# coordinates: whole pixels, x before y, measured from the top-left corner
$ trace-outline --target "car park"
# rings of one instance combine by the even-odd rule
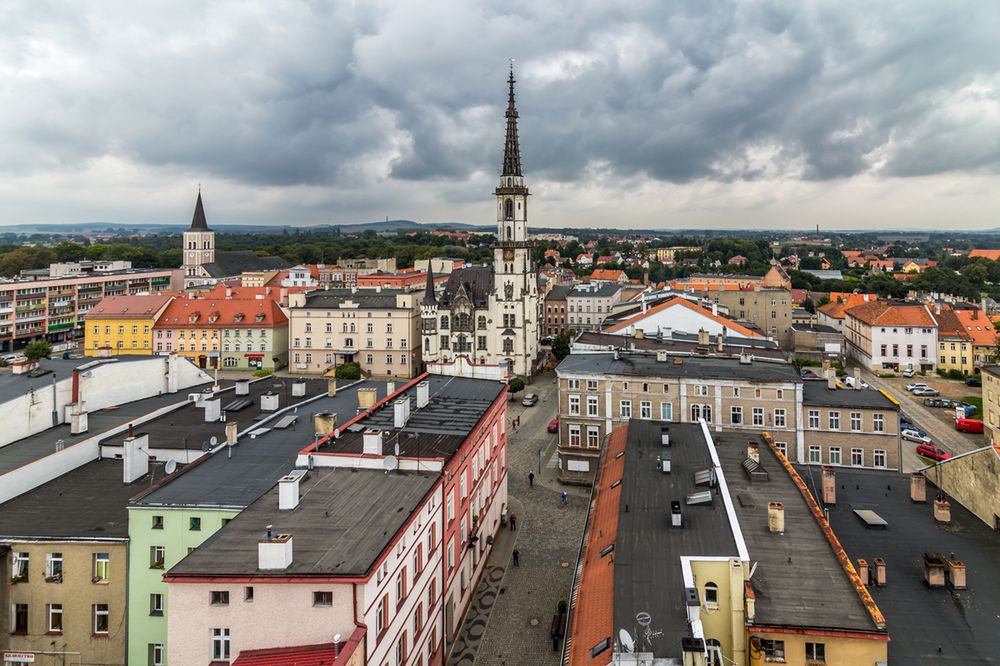
[[[939,396],[940,392],[936,389],[929,387],[925,387],[921,388],[913,389],[912,394],[915,396]]]
[[[535,405],[538,401],[538,394],[528,393],[523,398],[521,402],[523,406],[529,407]]]
[[[949,408],[954,407],[955,403],[951,399],[941,398],[929,397],[924,399],[923,404],[928,407]]]
[[[910,441],[925,444],[931,444],[931,438],[919,430],[910,428],[902,428],[900,434],[901,438]]]
[[[951,457],[940,448],[930,444],[921,444],[915,447],[915,452],[920,456],[936,461],[942,461],[947,460]]]
[[[906,390],[912,392],[919,388],[929,388],[928,384],[921,382],[917,382],[915,383],[911,383],[906,385]]]
[[[956,430],[971,433],[984,433],[983,421],[976,419],[964,418],[956,419]]]
[[[558,433],[558,416],[549,422],[546,428],[548,432],[553,433]]]

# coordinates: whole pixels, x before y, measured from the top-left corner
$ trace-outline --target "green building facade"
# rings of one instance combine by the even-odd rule
[[[169,610],[168,587],[162,580],[162,575],[240,512],[233,509],[195,508],[178,508],[129,506],[128,626],[128,653],[127,663],[131,666],[146,666],[169,663],[167,644],[167,614]]]

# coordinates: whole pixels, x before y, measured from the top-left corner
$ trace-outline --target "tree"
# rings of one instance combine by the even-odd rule
[[[816,306],[811,299],[807,297],[802,304],[802,307],[807,311],[815,315],[816,310]]]
[[[557,336],[554,341],[552,347],[552,352],[559,361],[563,360],[570,353],[571,337],[569,331],[564,331]]]
[[[357,380],[361,378],[361,370],[358,363],[346,363],[337,367],[335,371],[335,376],[337,379],[352,380]]]
[[[508,390],[511,395],[515,394],[525,389],[525,384],[523,380],[518,377],[514,377],[509,381],[508,386]]]
[[[37,361],[43,358],[47,358],[52,352],[52,348],[50,343],[42,338],[31,342],[26,346],[23,353],[29,361]]]

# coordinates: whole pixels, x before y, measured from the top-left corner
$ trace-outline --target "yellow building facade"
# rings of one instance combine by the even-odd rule
[[[90,356],[127,354],[132,355],[151,355],[153,351],[153,328],[158,318],[172,300],[172,296],[160,295],[140,295],[136,296],[113,296],[105,298],[87,314],[85,324],[85,355]]]

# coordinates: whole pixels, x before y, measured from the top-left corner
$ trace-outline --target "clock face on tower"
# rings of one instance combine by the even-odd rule
[[[508,249],[504,249],[503,256],[504,261],[513,261],[514,257],[514,250],[510,248],[506,248]]]

